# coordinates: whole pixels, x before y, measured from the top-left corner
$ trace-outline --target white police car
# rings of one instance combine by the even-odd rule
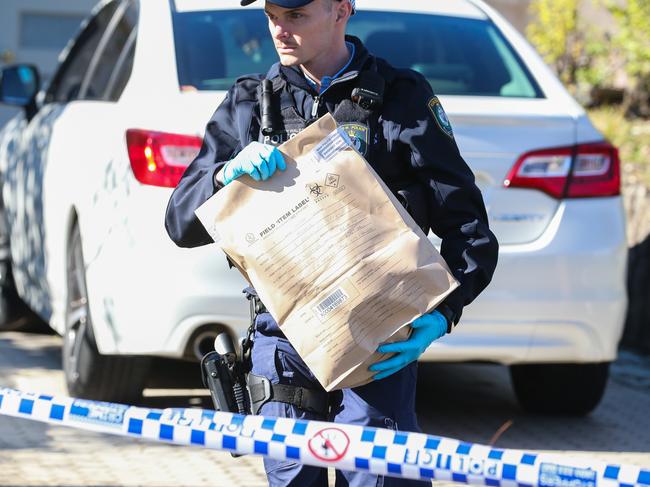
[[[170,191],[199,148],[204,127],[229,86],[241,73],[264,72],[277,59],[260,3],[241,9],[238,0],[114,0],[101,3],[61,56],[61,64],[51,83],[28,104],[37,84],[36,73],[26,66],[4,68],[2,101],[26,106],[0,133],[0,170],[4,181],[2,191],[10,237],[10,261],[18,294],[65,338],[63,361],[70,393],[98,399],[129,400],[141,393],[150,356],[192,357],[205,351],[219,329],[242,335],[248,323],[247,304],[240,292],[245,283],[214,246],[188,250],[176,248],[167,236],[162,223]],[[514,387],[523,405],[530,410],[584,413],[596,406],[606,385],[608,365],[615,358],[626,306],[624,279],[626,246],[617,154],[524,39],[500,15],[479,0],[414,0],[399,2],[360,0],[348,29],[374,52],[398,66],[411,67],[427,76],[449,115],[460,150],[474,171],[489,210],[491,225],[501,244],[500,262],[491,285],[465,312],[455,332],[430,346],[423,361],[488,361],[511,365]]]

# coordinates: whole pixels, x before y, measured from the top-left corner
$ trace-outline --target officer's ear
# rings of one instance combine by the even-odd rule
[[[337,14],[336,18],[336,22],[338,22],[348,17],[348,9],[351,9],[351,6],[349,2],[345,1],[338,0],[336,3],[336,9]]]

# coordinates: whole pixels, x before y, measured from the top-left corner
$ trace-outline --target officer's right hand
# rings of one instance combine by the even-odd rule
[[[284,171],[286,168],[286,164],[280,151],[274,146],[257,142],[251,142],[233,159],[227,162],[223,169],[223,176],[224,184],[228,184],[243,174],[247,174],[257,181],[266,180],[278,169]]]

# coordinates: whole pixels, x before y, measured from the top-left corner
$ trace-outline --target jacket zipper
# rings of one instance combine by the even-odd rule
[[[315,96],[313,100],[313,102],[311,114],[311,118],[313,119],[317,117],[320,99],[320,96]]]
[[[326,90],[322,92],[318,95],[314,97],[313,102],[311,113],[312,120],[318,116],[318,111],[320,102],[323,94],[333,85],[351,80],[357,77],[359,72],[357,71],[352,71],[343,76],[332,81],[332,83],[328,86]]]

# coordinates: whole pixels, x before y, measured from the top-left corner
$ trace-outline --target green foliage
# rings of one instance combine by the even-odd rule
[[[582,86],[599,86],[607,83],[612,75],[607,57],[609,49],[604,31],[595,26],[587,25],[580,13],[580,8],[585,5],[585,1],[598,1],[594,0],[532,0],[530,8],[534,21],[528,26],[527,33],[528,37],[545,59],[547,63],[553,67],[564,84],[575,93]]]
[[[576,79],[572,76],[571,68],[577,58],[577,18],[578,0],[533,0],[530,7],[533,15],[536,20],[528,26],[527,33],[529,38],[550,65],[554,66],[562,80],[566,83],[572,83]]]
[[[576,70],[576,80],[578,84],[582,83],[592,87],[597,86],[603,86],[609,84],[613,78],[612,64],[610,58],[610,46],[604,34],[593,28],[588,31],[588,33],[585,38],[583,61]]]
[[[625,54],[625,68],[627,73],[634,78],[648,78],[650,74],[650,0],[626,0],[626,7],[610,6],[610,10],[617,21],[619,29],[613,40],[615,46]]]
[[[634,87],[637,91],[637,99],[647,102],[650,95],[650,0],[626,0],[625,6],[610,5],[609,8],[617,22],[618,31],[613,38],[613,45],[617,51],[624,59],[624,68],[628,76],[634,83]]]
[[[632,178],[638,181],[642,181],[650,188],[650,121],[639,119],[629,119],[625,117],[625,113],[623,107],[602,107],[589,111],[589,116],[594,124],[607,138],[611,142],[619,148],[622,166],[626,169],[623,173],[624,178],[628,180]]]
[[[588,102],[593,88],[612,88],[617,69],[624,69],[630,83],[626,91],[626,114],[650,116],[650,0],[531,0],[531,13],[534,20],[527,29],[528,37],[549,64],[553,67],[564,84],[584,102]],[[614,25],[589,24],[582,13],[590,7],[601,10],[606,9],[613,15]]]

